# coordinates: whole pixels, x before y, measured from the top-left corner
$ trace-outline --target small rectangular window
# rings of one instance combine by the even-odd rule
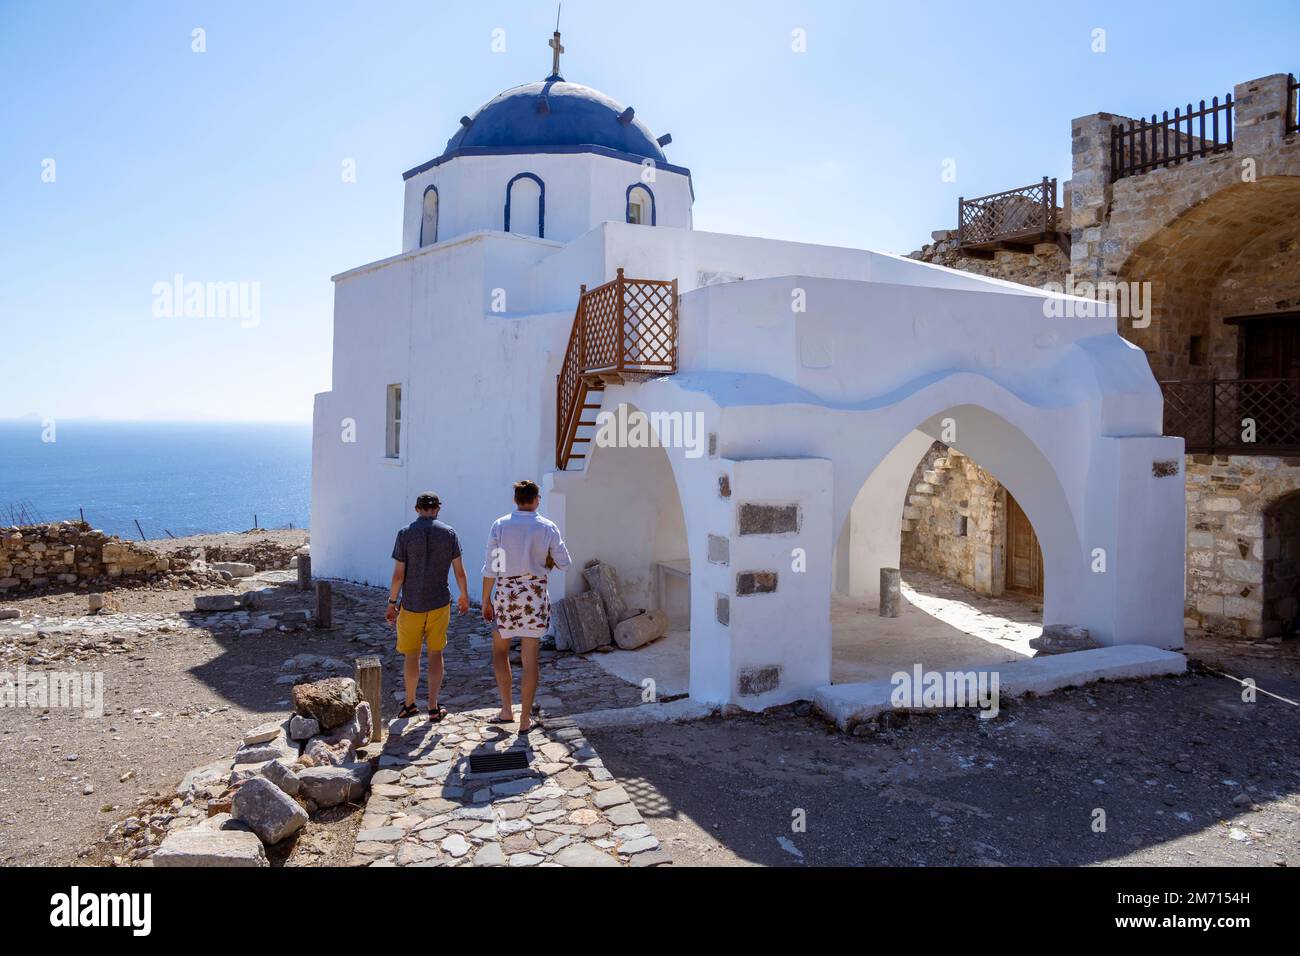
[[[628,212],[628,222],[634,224],[643,224],[642,211],[642,205],[638,202],[630,202]]]
[[[963,537],[968,536],[968,516],[959,516],[957,521],[956,534]]]
[[[386,434],[386,458],[399,458],[401,449],[400,442],[401,409],[401,384],[390,384],[387,389]]]
[[[1192,335],[1189,339],[1189,364],[1192,366],[1200,366],[1204,365],[1206,356],[1205,352],[1204,337],[1200,335]]]

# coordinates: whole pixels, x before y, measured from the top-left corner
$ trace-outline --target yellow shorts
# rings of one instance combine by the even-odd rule
[[[447,632],[450,616],[450,604],[441,608],[426,612],[413,612],[403,608],[399,612],[396,625],[397,635],[396,650],[403,654],[417,653],[426,640],[429,651],[440,651],[445,648],[447,641]]]

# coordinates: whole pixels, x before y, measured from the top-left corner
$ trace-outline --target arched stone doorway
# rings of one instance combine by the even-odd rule
[[[1277,500],[1265,510],[1263,546],[1264,566],[1262,635],[1266,637],[1294,637],[1300,629],[1300,491],[1295,491]]]
[[[1121,332],[1146,352],[1158,380],[1248,378],[1243,338],[1246,318],[1300,310],[1300,272],[1294,266],[1300,251],[1300,176],[1264,176],[1254,182],[1239,182],[1221,190],[1179,215],[1141,244],[1118,271],[1125,282],[1151,282],[1151,315],[1145,328],[1121,319]]]

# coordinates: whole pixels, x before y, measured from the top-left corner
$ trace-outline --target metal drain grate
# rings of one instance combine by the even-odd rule
[[[529,765],[529,756],[526,750],[508,750],[510,751],[471,755],[469,759],[469,773],[485,773],[509,770],[527,769]]]

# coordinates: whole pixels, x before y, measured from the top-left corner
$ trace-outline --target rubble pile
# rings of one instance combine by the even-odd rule
[[[371,740],[371,710],[351,677],[328,677],[318,681],[296,684],[292,690],[293,713],[249,729],[231,758],[193,769],[182,781],[173,799],[123,821],[111,830],[109,838],[127,842],[123,862],[151,861],[153,866],[269,866],[266,849],[293,837],[317,812],[346,803],[360,803],[366,796],[374,762],[365,749]],[[295,666],[334,664],[323,658],[285,662]]]

